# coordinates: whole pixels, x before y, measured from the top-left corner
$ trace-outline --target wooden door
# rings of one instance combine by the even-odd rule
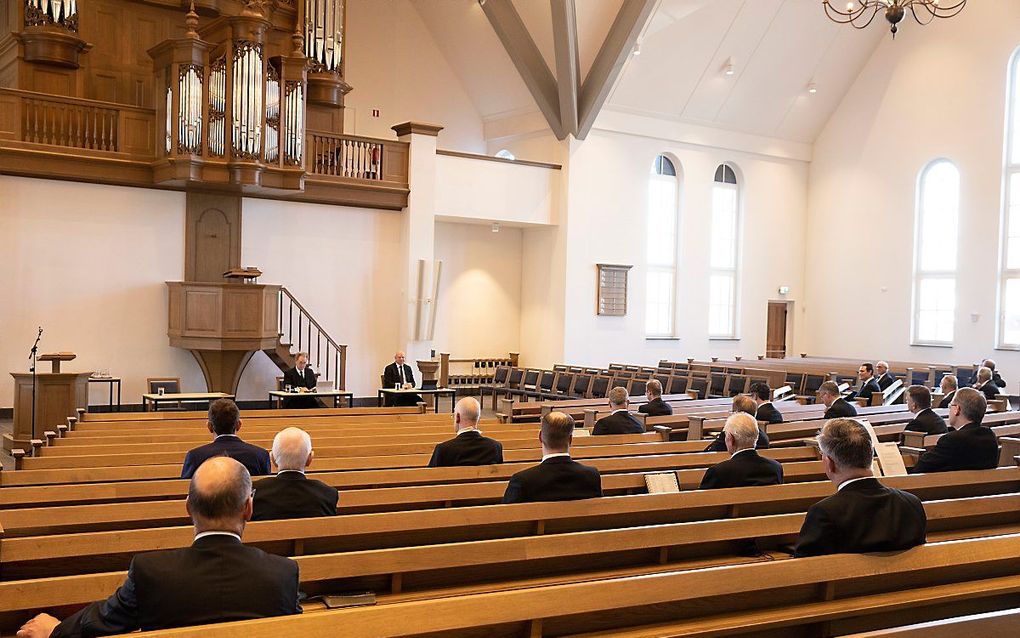
[[[768,303],[766,357],[782,358],[786,356],[787,320],[788,308],[786,302],[771,301]]]

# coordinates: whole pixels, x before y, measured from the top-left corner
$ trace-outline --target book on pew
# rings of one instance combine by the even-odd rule
[[[301,602],[322,602],[328,609],[332,609],[361,606],[370,606],[376,604],[376,597],[374,592],[348,592],[332,595],[319,595],[306,598]]]
[[[575,428],[572,433],[573,437],[577,438],[578,437],[584,437],[591,436],[591,431],[585,428]]]
[[[656,473],[648,473],[644,474],[644,479],[649,494],[662,493],[680,493],[680,488],[678,476],[675,472],[658,472]]]
[[[880,467],[882,476],[907,476],[907,471],[897,443],[893,442],[887,442],[883,443],[879,443],[876,449],[878,463]]]

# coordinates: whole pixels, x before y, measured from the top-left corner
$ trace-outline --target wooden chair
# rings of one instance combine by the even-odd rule
[[[177,394],[181,393],[181,382],[179,377],[156,377],[145,379],[149,394],[158,394],[161,388],[165,394]],[[154,406],[154,410],[163,411],[184,411],[184,407],[179,401],[171,404],[167,403],[158,403]]]

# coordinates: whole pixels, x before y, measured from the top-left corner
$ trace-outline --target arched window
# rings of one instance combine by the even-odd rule
[[[953,341],[956,291],[957,247],[960,183],[960,172],[951,161],[940,159],[930,163],[922,170],[918,183],[917,202],[914,281],[913,286],[913,343],[920,345],[951,345]]]
[[[1009,69],[1005,150],[1004,195],[1001,229],[1002,241],[1000,274],[998,332],[998,347],[1020,349],[1020,49],[1013,56]]]
[[[675,325],[679,210],[678,204],[679,180],[676,168],[671,160],[664,155],[659,155],[654,161],[649,182],[647,226],[646,297],[646,336],[655,338],[676,337]]]
[[[502,149],[495,153],[495,157],[510,160],[515,160],[516,158],[511,152],[506,149]]]
[[[726,164],[720,164],[715,173],[712,194],[709,299],[709,338],[732,339],[737,338],[736,316],[739,285],[739,262],[741,225],[739,184],[734,169]]]

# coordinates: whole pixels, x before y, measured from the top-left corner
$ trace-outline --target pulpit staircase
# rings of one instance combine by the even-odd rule
[[[264,351],[282,372],[294,367],[296,353],[307,352],[309,357],[309,364],[317,374],[319,382],[330,381],[336,390],[346,390],[346,367],[347,345],[338,343],[323,329],[321,325],[293,295],[286,287],[280,287],[278,303],[279,314],[278,321],[278,329],[279,337],[275,348]]]

